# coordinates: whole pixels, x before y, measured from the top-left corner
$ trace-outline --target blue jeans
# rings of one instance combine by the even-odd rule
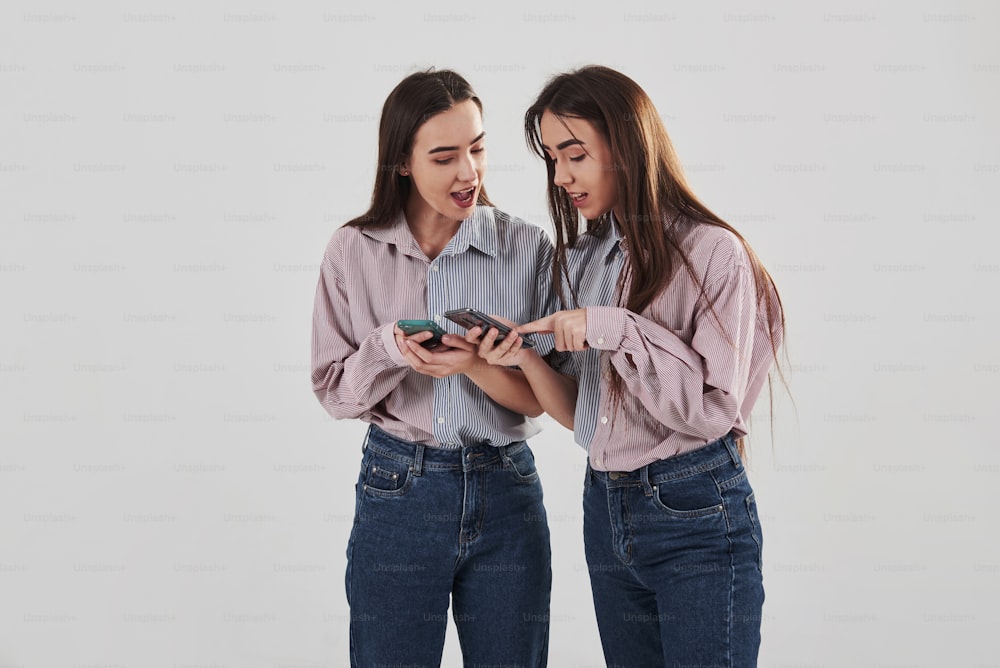
[[[662,460],[628,473],[587,470],[584,489],[584,541],[598,623],[606,661],[609,666],[644,668],[685,666],[741,668],[757,665],[763,593],[761,562],[762,536],[753,493],[731,435],[695,451]]]
[[[357,488],[355,519],[347,551],[346,587],[351,616],[350,633],[351,665],[363,668],[402,666],[409,668],[440,665],[446,632],[449,597],[466,666],[545,666],[547,659],[551,573],[549,533],[538,474],[528,445],[523,441],[500,447],[476,445],[449,451],[400,440],[372,425],[366,441]]]

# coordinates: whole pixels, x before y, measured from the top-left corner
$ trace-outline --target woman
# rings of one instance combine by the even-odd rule
[[[532,418],[542,411],[521,371],[483,364],[466,338],[450,332],[433,352],[419,344],[431,338],[430,331],[407,336],[394,324],[400,319],[430,318],[455,332],[459,329],[440,318],[447,310],[471,307],[523,322],[549,313],[552,293],[548,282],[538,278],[551,264],[552,247],[543,231],[493,208],[483,188],[486,158],[480,101],[463,78],[451,71],[428,71],[407,76],[386,99],[380,120],[378,169],[370,210],[334,232],[323,259],[314,312],[311,382],[321,404],[334,418],[358,418],[370,423],[357,486],[356,513],[348,550],[346,583],[350,612],[351,665],[440,665],[450,600],[466,664],[541,666],[546,662],[551,574],[549,534],[538,476],[526,439],[539,430]],[[539,338],[543,355],[553,346]]]
[[[763,600],[760,523],[741,457],[748,418],[783,339],[784,322],[779,298],[772,280],[743,238],[699,201],[688,188],[662,122],[647,94],[629,78],[609,68],[592,66],[552,78],[525,115],[527,141],[547,163],[549,203],[557,231],[553,272],[564,310],[518,328],[519,333],[554,332],[557,350],[573,352],[568,375],[557,373],[513,338],[491,347],[491,335],[484,336],[480,354],[493,364],[519,364],[545,410],[574,431],[577,442],[589,451],[584,496],[585,545],[602,644],[608,665],[641,667],[685,665],[755,666]],[[578,234],[579,215],[587,220],[585,233]]]

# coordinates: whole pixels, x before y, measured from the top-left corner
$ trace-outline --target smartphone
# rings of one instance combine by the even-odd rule
[[[434,349],[442,345],[441,338],[446,332],[432,320],[422,319],[414,320],[401,320],[397,321],[397,326],[408,336],[416,334],[420,332],[429,331],[433,333],[433,337],[421,343],[421,345],[430,350]]]
[[[511,333],[511,328],[506,325],[475,309],[469,308],[446,311],[445,317],[462,326],[468,329],[478,326],[483,328],[484,332],[491,328],[496,328],[499,332],[496,340],[499,341],[504,339],[507,334]],[[522,335],[522,347],[526,348],[530,348],[534,347],[534,343],[530,340]]]

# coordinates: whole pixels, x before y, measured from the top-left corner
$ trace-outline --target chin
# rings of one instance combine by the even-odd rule
[[[471,216],[473,212],[474,206],[466,209],[453,204],[446,209],[446,216],[451,219],[457,221],[462,221]]]

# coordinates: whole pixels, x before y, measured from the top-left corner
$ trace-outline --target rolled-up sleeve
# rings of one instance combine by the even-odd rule
[[[668,328],[621,307],[587,307],[587,342],[593,348],[610,352],[610,362],[623,379],[629,392],[637,398],[655,419],[674,430],[712,440],[725,436],[736,421],[747,387],[757,314],[755,287],[751,269],[743,264],[734,264],[724,274],[705,286],[705,295],[698,302],[695,318],[695,333],[689,345]]]
[[[312,384],[314,393],[327,412],[335,418],[355,418],[364,416],[399,384],[409,369],[398,350],[393,339],[393,323],[387,323],[375,329],[359,341],[355,342],[350,321],[350,304],[338,268],[345,266],[338,256],[339,246],[332,242],[322,262],[314,306],[312,337]]]

